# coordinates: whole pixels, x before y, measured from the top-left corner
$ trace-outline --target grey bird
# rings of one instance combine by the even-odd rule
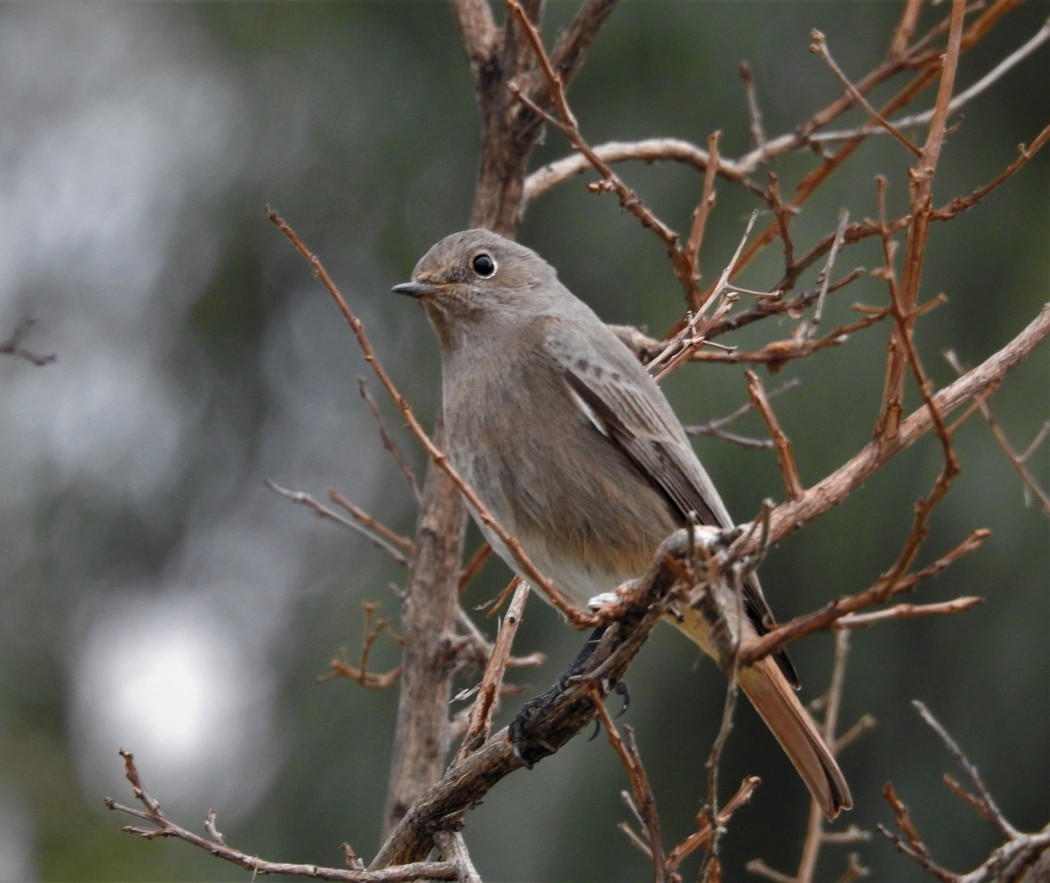
[[[420,259],[409,281],[392,290],[420,299],[441,347],[443,410],[448,458],[499,522],[516,537],[536,566],[580,606],[645,572],[662,540],[689,522],[728,528],[734,523],[663,393],[634,355],[587,306],[558,281],[555,269],[530,249],[486,230],[468,230],[443,238]],[[799,682],[783,651],[737,671],[738,683],[785,751],[828,819],[853,806],[849,790],[835,759],[794,692]],[[743,582],[743,620],[729,625],[741,640],[767,632],[775,621],[753,573]],[[720,658],[705,618],[694,609],[671,621],[713,659]],[[478,522],[498,554],[515,570],[515,560],[499,538]]]

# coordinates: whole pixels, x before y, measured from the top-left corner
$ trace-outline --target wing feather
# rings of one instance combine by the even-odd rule
[[[603,324],[590,335],[580,335],[581,325],[576,323],[571,334],[553,317],[544,340],[550,357],[556,361],[574,399],[606,439],[620,449],[651,485],[672,503],[684,525],[694,519],[701,524],[729,528],[734,524],[714,485],[700,463],[679,422],[659,388],[630,351]],[[744,581],[743,592],[746,611],[760,634],[775,626],[774,617],[753,574]],[[793,686],[798,687],[798,677],[786,653],[778,653],[775,660]],[[640,391],[648,387],[654,394],[646,395]]]

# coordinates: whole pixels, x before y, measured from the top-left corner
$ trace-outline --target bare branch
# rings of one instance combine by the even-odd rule
[[[1011,463],[1018,472],[1027,491],[1036,497],[1044,513],[1050,516],[1050,494],[1043,490],[1027,468],[1026,461],[1046,436],[1050,424],[1050,420],[1046,421],[1032,445],[1023,454],[1015,451],[994,416],[985,398],[980,398],[977,404],[993,435]],[[959,375],[966,373],[955,353],[950,350],[943,354],[946,360]]]
[[[892,620],[915,618],[936,615],[953,615],[970,609],[984,602],[983,598],[975,596],[964,596],[944,602],[925,604],[916,604],[902,603],[883,610],[866,613],[852,613],[839,618],[832,626],[832,630],[852,630],[862,628]]]
[[[274,492],[298,504],[306,506],[321,518],[331,520],[359,533],[375,546],[386,551],[399,565],[406,566],[414,550],[414,544],[407,538],[397,534],[351,503],[334,491],[329,492],[330,497],[352,515],[354,520],[348,519],[321,504],[309,494],[284,488],[272,479],[266,479],[264,483]]]
[[[743,779],[736,793],[726,802],[717,816],[717,823],[712,823],[710,808],[706,806],[701,809],[697,816],[697,830],[686,836],[668,855],[667,862],[670,867],[678,868],[685,859],[699,848],[707,844],[715,834],[716,827],[725,828],[733,815],[750,801],[755,791],[762,782],[758,776],[750,776]]]
[[[344,647],[340,649],[336,657],[329,664],[330,672],[318,678],[319,683],[339,677],[345,677],[353,680],[366,689],[380,690],[386,688],[399,679],[403,668],[398,666],[382,674],[369,671],[369,659],[372,648],[379,636],[385,634],[395,643],[403,646],[404,640],[389,626],[389,621],[383,618],[373,621],[377,605],[372,602],[363,602],[362,607],[365,617],[365,626],[359,664],[358,668],[349,663]]]
[[[589,685],[594,682],[602,696],[618,681],[672,603],[672,590],[683,570],[681,562],[693,553],[692,531],[679,530],[664,542],[647,574],[635,584],[617,609],[618,618],[610,622],[587,656],[584,665],[551,702],[545,704],[529,722],[530,763],[557,751],[597,714]],[[475,752],[450,767],[441,780],[409,808],[372,863],[373,869],[411,860],[410,856],[428,855],[434,830],[454,828],[466,813],[502,778],[527,764],[521,753],[511,744],[507,727],[489,737]]]
[[[915,156],[920,156],[920,150],[914,145],[888,120],[866,100],[864,96],[850,80],[835,61],[827,47],[825,35],[815,28],[811,33],[812,43],[809,50],[818,53],[824,60],[840,82],[858,103],[875,119],[878,124],[892,135]]]
[[[741,184],[746,184],[744,173],[731,161],[721,157],[714,161],[709,152],[687,141],[674,138],[652,138],[631,142],[610,142],[592,147],[593,153],[607,165],[630,161],[651,162],[668,161],[684,163],[704,172],[711,167],[715,168],[716,174],[728,180]],[[530,174],[525,183],[524,197],[528,203],[534,200],[574,177],[594,169],[590,160],[582,153],[576,153],[552,162]]]
[[[145,821],[150,826],[127,825],[122,831],[147,839],[172,838],[181,840],[206,851],[216,857],[260,875],[275,875],[357,883],[399,883],[424,879],[457,880],[458,876],[457,866],[450,862],[434,862],[424,861],[372,871],[333,868],[307,864],[273,862],[250,855],[228,846],[216,827],[216,814],[214,809],[209,810],[205,823],[207,838],[194,833],[168,819],[161,810],[159,802],[149,795],[145,790],[131,752],[121,748],[119,752],[125,763],[125,771],[136,799],[143,805],[143,810],[122,805],[109,798],[104,801],[107,808]]]
[[[757,97],[757,92],[753,74],[749,64],[745,61],[740,64],[739,69],[740,76],[744,86],[750,123],[749,127],[753,143],[754,149],[761,149],[767,139],[763,124],[763,120]]]
[[[975,764],[969,759],[947,731],[933,715],[925,704],[913,699],[912,704],[924,721],[941,739],[945,746],[961,765],[977,790],[990,818],[1003,835],[1011,839],[1015,839],[1022,834],[1008,822],[997,805],[982,778]]]
[[[34,317],[28,317],[23,322],[7,340],[0,342],[0,353],[20,358],[38,367],[57,361],[57,354],[39,355],[20,346],[21,340],[28,332],[36,321]]]
[[[366,528],[374,532],[377,536],[402,549],[409,557],[415,553],[415,544],[408,538],[398,534],[352,503],[335,489],[329,490],[328,495],[331,500],[346,511]]]
[[[708,148],[711,161],[705,171],[700,199],[692,214],[690,231],[684,251],[693,281],[687,306],[691,311],[700,312],[703,306],[699,298],[698,288],[701,276],[699,266],[699,254],[703,241],[708,217],[715,203],[714,183],[718,161],[720,133],[715,131],[708,139]]]
[[[377,404],[368,389],[364,378],[358,376],[357,381],[360,396],[365,402],[376,421],[384,449],[389,452],[397,465],[400,472],[405,479],[417,503],[421,500],[421,493],[414,472],[401,452],[388,429]]]
[[[907,806],[898,798],[892,786],[888,783],[884,788],[883,793],[893,812],[897,826],[904,835],[904,839],[894,834],[880,824],[879,831],[889,838],[900,852],[914,859],[928,872],[944,883],[958,883],[957,877],[933,861],[914,824],[911,819]]]
[[[977,769],[946,730],[920,701],[912,701],[916,709],[966,771],[978,792],[977,796],[969,794],[951,776],[944,776],[949,789],[965,800],[981,818],[993,824],[1006,839],[976,868],[965,874],[957,874],[942,867],[932,858],[906,808],[896,795],[891,785],[885,786],[884,795],[890,804],[903,838],[880,825],[879,829],[901,852],[914,860],[927,872],[945,883],[987,883],[992,880],[1031,881],[1042,879],[1050,862],[1050,823],[1037,833],[1024,833],[1015,828],[1003,815],[985,785]]]
[[[726,431],[726,427],[752,412],[753,408],[750,401],[727,415],[699,425],[684,426],[687,435],[703,435],[717,437],[745,447],[767,449],[771,448],[775,445],[772,439],[760,439],[746,438]],[[770,400],[781,394],[799,388],[800,382],[797,378],[793,378],[771,391],[766,392],[766,399]]]
[[[760,379],[752,370],[746,372],[749,397],[753,406],[765,423],[775,446],[781,473],[784,480],[788,500],[798,499],[804,490],[794,458],[790,441],[784,432],[773,410]]]
[[[663,849],[661,832],[655,797],[639,754],[633,731],[629,726],[625,728],[627,740],[621,738],[612,719],[603,703],[603,698],[592,683],[591,694],[599,719],[606,730],[609,741],[625,769],[632,788],[633,799],[631,804],[645,832],[645,841],[637,837],[652,863],[654,883],[662,883],[670,877],[670,870]]]
[[[844,240],[845,234],[849,221],[849,212],[845,209],[841,209],[839,219],[825,265],[819,276],[820,292],[812,318],[807,323],[803,323],[799,336],[810,337],[814,334],[821,320],[831,281],[831,271]]]
[[[798,500],[780,505],[772,512],[770,522],[771,542],[776,543],[813,518],[821,514],[846,498],[852,490],[864,483],[890,458],[911,445],[931,429],[933,422],[930,410],[923,405],[903,421],[894,439],[871,442],[840,468],[807,490]],[[944,416],[997,383],[1026,358],[1050,333],[1050,304],[1046,304],[1035,318],[1012,340],[982,363],[932,396],[937,411]]]
[[[597,36],[601,27],[617,5],[618,0],[584,0],[569,26],[561,33],[550,54],[552,68],[557,71],[563,84],[568,85],[579,69],[591,45]]]
[[[492,716],[508,662],[514,638],[522,620],[529,591],[528,583],[516,578],[516,587],[507,612],[503,619],[482,678],[478,693],[470,717],[468,727],[456,757],[456,762],[463,760],[488,738],[491,728]]]
[[[457,593],[461,595],[491,556],[493,551],[491,545],[484,541],[472,554],[462,569],[457,584]]]
[[[909,590],[922,581],[936,576],[961,557],[974,551],[991,533],[986,531],[973,531],[963,542],[929,566],[907,577],[883,577],[872,587],[853,595],[836,598],[814,613],[801,615],[744,644],[740,650],[741,664],[750,664],[807,634],[829,627],[845,615],[885,601],[893,596]],[[771,516],[771,522],[780,510],[793,504],[788,503],[774,510]],[[742,554],[743,548],[733,550],[734,554]]]

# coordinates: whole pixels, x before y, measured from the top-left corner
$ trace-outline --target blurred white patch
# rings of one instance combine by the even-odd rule
[[[162,10],[131,6],[108,16],[78,3],[6,10],[0,40],[0,118],[12,121],[0,134],[0,340],[28,315],[39,317],[32,344],[59,355],[51,370],[28,370],[9,359],[0,393],[0,409],[16,416],[0,423],[0,447],[10,451],[6,464],[13,476],[24,477],[0,504],[24,512],[25,503],[51,490],[64,493],[72,477],[84,474],[118,503],[142,504],[167,489],[178,444],[192,438],[196,411],[171,382],[172,333],[211,275],[222,244],[209,227],[208,218],[244,156],[242,87],[191,24],[177,23]]]
[[[33,862],[34,843],[32,821],[28,810],[10,791],[0,791],[0,880],[11,881],[36,879],[38,875]]]
[[[226,819],[249,812],[275,771],[276,735],[271,713],[270,676],[263,660],[251,650],[236,623],[224,618],[209,601],[183,597],[144,599],[128,595],[112,599],[96,614],[71,661],[70,674],[74,696],[72,726],[76,762],[86,793],[96,797],[105,794],[125,803],[132,801],[117,751],[123,747],[134,753],[148,790],[173,811],[181,804],[190,804],[195,819],[201,807],[218,806]]]

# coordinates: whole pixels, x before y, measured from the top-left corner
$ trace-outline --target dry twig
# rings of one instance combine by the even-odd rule
[[[357,377],[359,394],[368,407],[376,422],[384,449],[389,452],[397,465],[399,471],[404,478],[417,503],[421,500],[422,495],[415,475],[407,460],[401,452],[388,429],[378,406],[368,389],[365,378]]]
[[[529,594],[529,585],[517,578],[515,590],[506,614],[503,618],[479,687],[477,697],[472,708],[467,729],[456,757],[457,762],[462,760],[481,745],[490,734],[492,718],[510,656],[513,641],[524,614],[525,604]]]
[[[119,753],[124,760],[126,777],[131,784],[134,795],[144,809],[122,805],[108,797],[104,801],[107,808],[142,820],[147,825],[127,825],[122,828],[124,832],[147,839],[170,838],[178,839],[204,850],[215,856],[259,875],[275,875],[357,883],[399,883],[424,879],[459,880],[459,871],[452,862],[423,861],[371,871],[354,868],[341,869],[308,864],[273,862],[250,855],[229,846],[217,828],[215,809],[209,810],[205,823],[206,836],[199,835],[177,824],[166,817],[158,801],[146,793],[131,752],[121,748]]]
[[[339,677],[345,677],[353,680],[366,689],[385,689],[400,677],[402,667],[398,666],[381,674],[370,671],[368,665],[371,651],[377,639],[384,634],[391,638],[395,643],[403,645],[403,639],[392,630],[387,619],[380,618],[373,623],[373,618],[378,605],[372,602],[362,602],[362,608],[365,618],[365,627],[359,663],[357,667],[349,663],[345,649],[341,647],[336,657],[329,664],[330,672],[318,678],[319,683]]]
[[[1024,452],[1016,452],[996,419],[984,397],[977,399],[977,405],[996,441],[1021,477],[1025,490],[1037,499],[1044,513],[1050,516],[1050,495],[1038,483],[1026,465],[1032,454],[1040,447],[1050,431],[1050,420],[1045,421],[1037,434]],[[966,372],[954,352],[950,350],[943,355],[959,376]]]
[[[620,828],[630,835],[630,839],[651,859],[654,883],[664,883],[671,875],[664,853],[655,796],[640,757],[633,731],[629,726],[625,728],[627,739],[621,738],[612,719],[604,705],[603,698],[592,683],[590,687],[590,695],[601,723],[605,728],[609,741],[627,772],[632,791],[631,796],[624,792],[623,797],[641,825],[645,833],[644,839],[621,824]]]
[[[782,476],[784,480],[788,500],[794,500],[801,496],[804,490],[793,455],[790,441],[781,427],[759,377],[753,371],[747,371],[746,375],[749,395],[752,405],[762,418],[774,443]]]
[[[383,549],[400,565],[406,566],[414,550],[412,541],[397,534],[377,521],[367,513],[352,504],[335,491],[330,491],[329,496],[352,516],[353,520],[344,517],[322,505],[310,495],[304,492],[287,489],[270,479],[266,479],[264,484],[276,493],[294,502],[305,506],[322,518],[334,521],[362,535],[378,548]]]
[[[844,832],[826,832],[823,811],[816,801],[812,800],[799,865],[794,875],[785,874],[770,867],[760,858],[748,861],[747,871],[777,883],[811,883],[815,878],[817,861],[824,846],[834,843],[850,845],[870,840],[871,833],[851,826]],[[821,730],[822,735],[835,754],[858,735],[872,727],[873,723],[870,717],[864,717],[841,737],[837,736],[838,719],[844,690],[846,666],[849,649],[848,633],[840,632],[836,637],[831,683],[822,703],[825,709]],[[852,855],[846,879],[853,879],[849,874],[864,873]]]
[[[23,322],[7,340],[0,342],[0,353],[22,359],[38,367],[57,361],[57,354],[40,355],[20,346],[21,340],[28,332],[36,321],[34,317],[28,317]]]
[[[976,811],[980,818],[994,826],[1005,839],[979,866],[964,875],[947,870],[933,859],[906,807],[897,796],[891,784],[886,786],[884,795],[893,812],[900,836],[879,824],[879,829],[900,852],[916,861],[928,874],[946,883],[992,883],[996,881],[1022,881],[1026,883],[1037,883],[1050,865],[1046,859],[1050,854],[1050,824],[1034,834],[1021,832],[1007,820],[984,783],[977,768],[923,703],[913,700],[913,705],[926,723],[940,738],[948,750],[962,766],[976,790],[976,795],[969,794],[950,776],[945,776],[947,786]]]

